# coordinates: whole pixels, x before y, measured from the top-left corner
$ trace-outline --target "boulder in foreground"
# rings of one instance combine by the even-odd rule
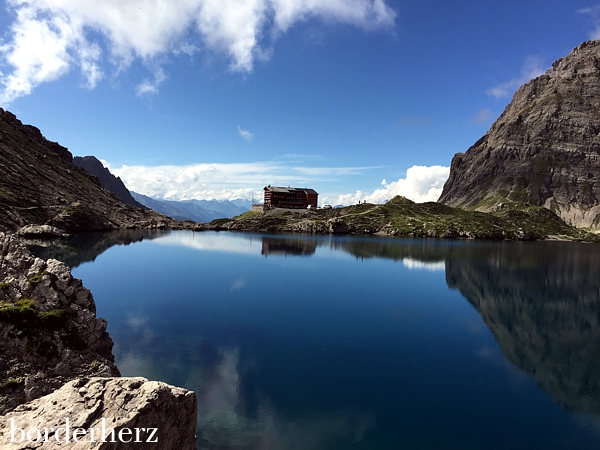
[[[98,378],[84,378],[71,381],[53,393],[20,406],[12,412],[0,418],[0,448],[7,450],[41,449],[50,450],[67,448],[71,449],[118,450],[122,449],[195,450],[195,435],[197,403],[195,394],[190,391],[140,377],[132,378]]]

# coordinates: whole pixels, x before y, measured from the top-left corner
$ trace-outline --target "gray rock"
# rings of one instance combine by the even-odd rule
[[[24,237],[45,238],[51,238],[62,237],[66,234],[58,228],[48,225],[27,225],[18,230],[17,234]]]
[[[195,432],[197,412],[196,396],[193,392],[142,378],[102,378],[78,379],[70,382],[51,394],[20,406],[0,419],[0,447],[4,450],[42,449],[47,450],[68,448],[76,449],[116,450],[133,448],[165,450],[195,450]],[[70,444],[65,444],[67,420],[70,428]],[[78,428],[83,429],[77,433],[78,443],[73,443],[73,431]],[[41,442],[31,443],[38,438],[34,428],[41,431]],[[50,429],[46,443],[44,429]],[[61,431],[57,436],[55,432],[60,427]],[[32,439],[27,438],[28,430]]]
[[[516,202],[545,207],[553,211],[571,225],[583,227],[600,227],[600,105],[600,41],[589,41],[578,46],[567,57],[557,60],[548,72],[524,85],[516,92],[511,102],[489,131],[465,153],[457,153],[452,160],[450,175],[439,201],[447,205],[473,208],[483,211],[494,210],[499,203]]]
[[[106,332],[107,321],[95,317],[96,309],[92,294],[82,285],[81,281],[72,277],[69,268],[62,262],[50,259],[46,261],[35,257],[23,246],[17,236],[0,233],[0,415],[12,410],[19,404],[47,394],[72,379],[84,376],[116,376],[120,374],[114,363],[112,352],[113,342]]]

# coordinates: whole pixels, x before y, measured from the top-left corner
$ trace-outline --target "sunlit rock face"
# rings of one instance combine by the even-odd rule
[[[138,448],[162,450],[195,450],[196,398],[193,392],[140,377],[128,378],[87,378],[71,381],[53,393],[18,407],[0,420],[0,447],[5,450],[21,450],[35,448],[59,449],[64,448],[106,450],[115,449]],[[36,432],[30,430],[42,430],[39,437]]]
[[[507,201],[523,202],[551,209],[573,226],[600,228],[600,41],[588,41],[575,48],[567,57],[557,60],[549,71],[521,87],[516,93],[512,101],[487,133],[465,153],[457,153],[452,160],[450,174],[439,201],[450,206],[474,207],[483,211],[490,210]]]
[[[600,255],[594,246],[556,243],[551,246],[538,247],[534,252],[528,245],[514,245],[475,252],[468,258],[446,259],[446,277],[449,287],[458,289],[478,311],[498,342],[505,357],[518,368],[529,375],[564,408],[581,413],[600,414],[600,367],[597,362],[600,352],[600,282]],[[548,267],[544,272],[539,267]]]

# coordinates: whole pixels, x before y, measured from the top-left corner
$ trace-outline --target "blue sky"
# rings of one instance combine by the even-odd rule
[[[223,199],[259,195],[265,184],[307,186],[318,190],[324,202],[382,201],[398,193],[419,201],[435,199],[445,180],[453,154],[464,151],[481,137],[505,108],[518,86],[548,69],[552,63],[585,40],[600,37],[600,7],[593,2],[574,0],[517,1],[315,0],[110,0],[82,2],[78,0],[1,0],[0,5],[0,104],[25,122],[37,126],[48,139],[60,142],[76,155],[95,155],[121,176],[130,189],[155,197]]]

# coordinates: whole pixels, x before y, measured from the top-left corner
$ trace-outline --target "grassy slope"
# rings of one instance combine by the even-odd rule
[[[346,232],[352,234],[368,234],[381,233],[396,236],[487,239],[545,239],[553,237],[574,240],[600,241],[598,236],[565,224],[558,216],[545,208],[511,204],[493,213],[486,213],[453,208],[436,202],[415,203],[403,197],[397,196],[384,205],[363,204],[332,210],[324,210],[309,214],[296,214],[292,212],[279,215],[243,215],[230,220],[212,221],[208,228],[247,231],[293,232],[303,228],[297,226],[303,222],[308,225],[307,229],[314,233],[328,233],[327,228],[317,226],[330,221],[343,221],[346,226]]]

